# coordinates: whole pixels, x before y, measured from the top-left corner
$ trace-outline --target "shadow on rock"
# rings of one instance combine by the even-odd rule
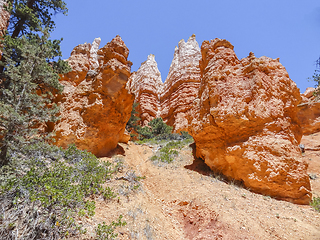
[[[184,168],[197,172],[202,175],[206,176],[210,176],[215,178],[220,181],[240,187],[245,188],[243,181],[240,181],[229,178],[221,173],[221,172],[217,170],[215,171],[211,169],[210,168],[204,161],[203,159],[197,157],[196,154],[196,147],[195,143],[193,143],[189,145],[192,149],[193,159],[194,157],[193,163],[189,165],[184,166]]]

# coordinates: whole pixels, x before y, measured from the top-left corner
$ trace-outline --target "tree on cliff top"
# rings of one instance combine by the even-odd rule
[[[52,19],[53,14],[59,12],[66,13],[67,9],[64,1],[58,0],[7,0],[8,5],[7,9],[11,15],[7,33],[3,36],[2,47],[3,56],[1,61],[0,94],[0,166],[7,165],[10,160],[10,154],[25,149],[28,145],[36,143],[48,137],[47,135],[42,133],[37,129],[47,121],[55,121],[58,108],[52,101],[53,94],[62,91],[62,86],[59,82],[59,73],[63,73],[68,72],[70,68],[67,63],[60,59],[56,60],[57,57],[61,57],[60,44],[61,40],[49,40],[49,34],[54,28],[54,23]]]
[[[312,77],[312,80],[316,82],[316,86],[315,86],[316,88],[315,95],[319,96],[320,94],[320,88],[319,90],[320,82],[320,57],[316,62],[316,69]]]

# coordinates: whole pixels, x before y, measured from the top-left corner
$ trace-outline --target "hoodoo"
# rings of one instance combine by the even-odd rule
[[[156,63],[154,55],[150,54],[145,62],[143,62],[137,72],[135,72],[131,75],[130,80],[128,83],[128,87],[135,95],[135,101],[139,103],[136,110],[140,113],[139,117],[141,120],[141,125],[145,126],[153,119],[160,116],[160,104],[159,97],[161,93],[163,88],[163,84],[161,79],[161,75]]]
[[[164,87],[160,97],[161,111],[161,116],[168,125],[173,126],[174,132],[187,131],[188,127],[188,119],[190,116],[190,111],[193,101],[197,97],[200,83],[200,74],[199,61],[201,58],[200,48],[193,34],[187,41],[181,40],[175,50],[174,55],[167,78],[164,83]]]
[[[54,127],[56,134],[56,145],[66,147],[70,144],[74,143],[79,149],[85,149],[91,152],[97,156],[104,156],[116,147],[118,143],[123,137],[126,124],[130,117],[134,96],[127,91],[126,87],[127,81],[131,74],[131,63],[127,59],[129,52],[121,37],[118,36],[99,50],[100,39],[95,39],[93,44],[85,43],[74,48],[68,61],[72,68],[71,72],[65,75],[61,76],[61,82],[64,86],[64,92],[56,99],[61,107],[60,119]]]

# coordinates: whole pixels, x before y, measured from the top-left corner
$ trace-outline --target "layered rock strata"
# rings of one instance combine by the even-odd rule
[[[284,67],[279,63],[279,59],[272,59],[265,57],[256,58],[252,53],[246,58],[239,60],[233,51],[233,47],[227,40],[215,39],[203,43],[201,48],[202,58],[200,62],[201,76],[201,83],[199,91],[199,98],[195,100],[189,129],[196,142],[196,155],[202,158],[210,168],[242,183],[253,191],[280,199],[300,204],[308,204],[311,199],[310,181],[307,172],[307,164],[301,160],[301,153],[298,145],[302,136],[302,132],[297,119],[298,105],[301,99],[299,90],[289,77]]]
[[[298,117],[300,121],[301,127],[304,135],[307,135],[318,132],[320,131],[320,102],[319,97],[317,98],[314,96],[315,88],[309,87],[311,88],[307,88],[305,92],[301,95],[302,97],[302,101],[298,106],[299,111],[298,113]]]
[[[188,120],[193,100],[197,97],[200,81],[200,74],[199,61],[201,57],[200,48],[193,34],[187,41],[181,40],[175,50],[173,60],[170,67],[169,73],[164,83],[161,80],[161,75],[158,69],[157,64],[153,55],[149,55],[147,60],[143,63],[136,73],[133,73],[130,82],[128,86],[135,95],[135,101],[139,103],[137,109],[140,114],[141,122],[143,126],[147,125],[153,118],[160,117],[169,125],[172,126],[175,132],[186,131],[188,127]]]
[[[199,61],[201,58],[200,48],[193,34],[186,43],[184,40],[180,40],[178,47],[175,48],[174,57],[170,67],[168,75],[164,83],[164,87],[160,97],[161,111],[161,116],[168,125],[173,126],[173,130],[176,132],[183,131],[187,131],[188,127],[188,119],[190,115],[190,111],[193,101],[197,97],[200,83],[200,74]]]
[[[154,55],[150,54],[145,62],[143,62],[137,72],[133,73],[128,82],[128,87],[135,96],[135,102],[139,103],[136,109],[139,114],[139,118],[141,119],[141,125],[146,126],[153,119],[160,116],[160,105],[159,96],[161,93],[163,88],[163,84],[161,79],[161,75],[156,63]]]
[[[129,51],[121,38],[118,36],[99,50],[100,39],[96,39],[92,44],[82,44],[74,48],[68,61],[72,69],[71,73],[61,76],[61,84],[65,86],[62,94],[58,96],[57,101],[60,105],[61,109],[61,114],[59,122],[54,127],[56,134],[56,145],[66,147],[70,144],[75,144],[78,148],[87,150],[99,157],[104,156],[116,147],[119,140],[123,141],[126,124],[130,117],[134,96],[127,91],[126,87],[127,81],[131,74],[131,63],[127,59]]]

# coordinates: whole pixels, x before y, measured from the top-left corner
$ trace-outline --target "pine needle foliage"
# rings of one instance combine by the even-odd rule
[[[48,1],[40,0],[8,0],[6,7],[11,15],[7,32],[3,37],[1,44],[2,48],[2,55],[0,65],[0,167],[7,165],[10,161],[10,157],[14,151],[19,151],[31,144],[49,139],[50,135],[38,130],[45,125],[46,122],[53,122],[57,120],[56,116],[59,110],[53,102],[53,97],[55,93],[61,92],[63,88],[59,81],[59,74],[68,72],[70,69],[67,62],[61,60],[60,44],[61,40],[50,40],[50,33],[54,28],[54,23],[52,19],[53,14],[60,12],[66,14],[67,10],[64,1],[58,0],[52,0]]]

